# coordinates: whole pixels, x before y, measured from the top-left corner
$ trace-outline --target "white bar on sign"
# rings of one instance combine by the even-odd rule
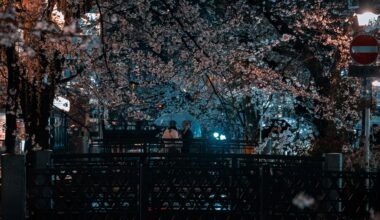
[[[377,53],[378,51],[378,47],[376,46],[353,46],[351,50],[352,50],[353,53]]]

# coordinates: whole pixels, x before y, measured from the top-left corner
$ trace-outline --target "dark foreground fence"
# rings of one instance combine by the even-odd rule
[[[369,208],[372,203],[380,202],[375,196],[375,182],[377,173],[328,172],[323,169],[323,158],[245,155],[231,154],[190,154],[186,155],[161,153],[139,154],[97,154],[75,155],[53,155],[51,164],[43,168],[29,170],[29,218],[34,219],[180,219],[348,219],[369,219]]]
[[[173,150],[180,153],[183,149],[184,145],[183,139],[169,139],[153,138],[149,137],[145,138],[125,138],[119,137],[115,139],[94,140],[90,145],[89,150],[90,153],[98,152],[105,153],[164,153]],[[255,153],[255,145],[252,141],[240,140],[226,140],[198,139],[194,139],[187,145],[190,145],[188,149],[190,153],[195,153],[200,154],[207,153],[247,154],[251,154]]]

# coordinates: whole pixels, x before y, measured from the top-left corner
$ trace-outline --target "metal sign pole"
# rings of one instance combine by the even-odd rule
[[[369,171],[370,151],[370,106],[369,102],[371,101],[371,86],[372,86],[370,82],[371,81],[366,78],[364,78],[366,98],[367,103],[366,104],[364,112],[364,134],[365,138],[364,149],[365,165],[366,171]]]

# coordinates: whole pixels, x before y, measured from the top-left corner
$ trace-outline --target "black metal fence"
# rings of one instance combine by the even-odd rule
[[[183,149],[184,144],[182,139],[169,139],[153,138],[149,137],[145,138],[125,138],[119,137],[115,139],[94,140],[89,147],[89,152],[114,153],[166,153],[170,151],[181,152]],[[193,139],[189,144],[189,153],[210,153],[243,154],[251,154],[255,153],[256,147],[252,141],[240,140],[225,140],[199,139]]]
[[[226,154],[190,154],[186,155],[162,153],[126,153],[118,154],[53,155],[51,165],[45,168],[30,170],[29,207],[30,218],[37,219],[181,219],[369,219],[369,207],[380,200],[374,196],[376,191],[375,180],[379,174],[373,173],[328,172],[323,169],[323,158]]]

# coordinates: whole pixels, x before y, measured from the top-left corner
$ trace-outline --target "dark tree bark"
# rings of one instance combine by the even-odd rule
[[[42,149],[50,149],[50,144],[49,142],[50,138],[49,119],[52,109],[55,93],[55,89],[60,80],[60,74],[62,71],[63,61],[59,57],[59,52],[56,53],[52,61],[49,62],[41,51],[39,62],[41,63],[40,68],[40,72],[36,74],[31,82],[27,78],[26,74],[23,74],[19,83],[19,98],[25,124],[25,130],[28,137],[26,140],[26,149],[29,151],[37,146]],[[44,73],[49,73],[49,79],[43,79]]]
[[[6,111],[6,138],[5,140],[6,152],[11,154],[15,154],[16,136],[16,131],[17,127],[16,123],[17,115],[17,109],[18,105],[17,101],[19,93],[18,89],[20,72],[19,68],[17,64],[17,59],[16,54],[15,47],[14,45],[6,48],[7,65],[8,77],[7,96]]]
[[[50,87],[51,86],[46,86],[39,95],[39,103],[40,103],[38,111],[38,118],[39,122],[37,127],[36,140],[36,141],[42,149],[50,149],[50,143],[49,145],[50,135],[50,129],[48,128],[49,124],[49,119],[52,108],[52,105],[54,97],[54,88]]]
[[[31,137],[32,131],[36,129],[34,121],[30,119],[35,118],[34,114],[33,116],[31,110],[36,108],[35,104],[36,102],[34,101],[36,96],[31,94],[36,94],[32,87],[28,82],[28,81],[24,79],[20,84],[20,106],[22,110],[25,123],[25,131],[28,135],[26,139],[25,146],[27,150],[30,150],[32,145]]]

